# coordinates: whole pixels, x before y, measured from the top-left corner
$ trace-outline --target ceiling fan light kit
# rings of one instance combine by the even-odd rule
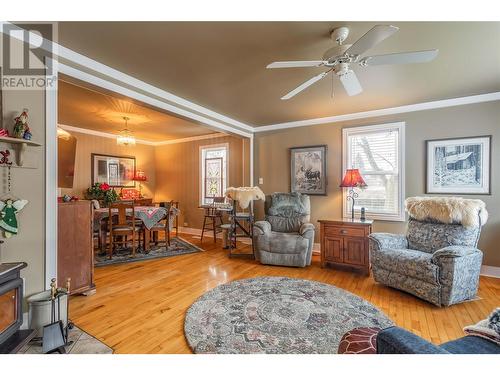
[[[331,37],[338,45],[327,50],[324,54],[322,60],[304,61],[288,61],[274,62],[266,66],[268,69],[283,68],[314,67],[324,67],[329,69],[320,74],[313,77],[285,95],[280,99],[288,100],[323,78],[333,71],[340,81],[349,96],[359,95],[363,90],[362,87],[355,73],[351,68],[350,64],[356,64],[362,67],[399,64],[422,63],[432,61],[438,54],[438,49],[398,53],[362,57],[363,54],[389,37],[398,31],[398,27],[390,25],[376,25],[355,42],[352,44],[343,44],[348,37],[350,30],[346,27],[341,27],[334,29],[331,33]]]

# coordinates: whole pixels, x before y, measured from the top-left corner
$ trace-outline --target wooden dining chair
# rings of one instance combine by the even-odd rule
[[[154,206],[152,198],[141,198],[134,200],[135,207],[136,206]]]
[[[179,223],[178,225],[179,215],[179,201],[175,201],[173,200],[169,202],[158,202],[159,207],[166,207],[167,204],[171,208],[169,208],[171,216],[168,220],[172,220],[171,227],[172,230],[175,229],[175,236],[178,237]],[[174,216],[172,212],[173,210],[177,210],[176,211]]]
[[[174,204],[173,200],[169,202],[159,202],[159,206],[165,208],[166,212],[164,218],[154,225],[150,230],[152,234],[153,241],[156,247],[160,241],[159,238],[159,233],[164,232],[164,242],[167,249],[170,245],[170,229],[171,211]]]
[[[109,259],[112,259],[115,244],[127,244],[128,242],[132,242],[132,257],[135,257],[136,253],[136,239],[138,243],[140,247],[140,233],[142,228],[136,224],[135,211],[135,206],[133,201],[120,201],[115,203],[111,203],[109,206],[109,234],[110,238],[109,255]],[[129,240],[129,235],[132,238]]]
[[[205,229],[213,231],[214,242],[216,242],[216,234],[222,232],[221,224],[223,226],[222,213],[223,212],[219,211],[215,206],[212,207],[208,206],[204,207],[205,211],[204,220],[203,224],[201,237],[200,242],[204,241],[203,240]],[[225,203],[225,197],[214,197],[213,200],[214,203]],[[219,221],[219,223],[216,222]]]

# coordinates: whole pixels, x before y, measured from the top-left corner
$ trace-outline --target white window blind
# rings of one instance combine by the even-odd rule
[[[403,200],[404,196],[404,123],[377,125],[343,129],[344,157],[344,171],[349,168],[358,168],[367,185],[365,189],[355,189],[359,195],[355,203],[355,211],[359,211],[361,207],[365,207],[367,217],[380,220],[404,220]],[[346,202],[346,195],[347,189],[344,189],[344,216],[349,216],[351,201]]]

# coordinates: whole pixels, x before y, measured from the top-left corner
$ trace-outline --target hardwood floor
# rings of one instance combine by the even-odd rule
[[[261,276],[285,276],[308,279],[331,284],[349,291],[369,301],[381,309],[397,324],[435,343],[439,343],[461,337],[463,327],[483,319],[496,307],[500,306],[500,279],[481,277],[479,295],[480,299],[445,308],[439,308],[410,295],[375,283],[372,278],[348,271],[333,269],[321,269],[316,255],[311,266],[303,269],[262,265],[253,260],[240,258],[229,259],[219,242],[215,245],[210,237],[203,242],[205,252],[155,260],[96,268],[95,273],[97,293],[91,296],[76,296],[71,299],[70,316],[74,323],[110,346],[118,353],[191,353],[183,334],[184,315],[187,308],[203,293],[221,284],[237,279]],[[198,239],[187,235],[182,237],[201,247]]]

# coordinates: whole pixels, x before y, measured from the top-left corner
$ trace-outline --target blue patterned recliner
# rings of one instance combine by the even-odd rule
[[[406,235],[400,235],[385,233],[374,233],[370,235],[370,245],[371,261],[374,278],[379,283],[408,292],[416,296],[439,306],[449,306],[475,297],[478,289],[479,277],[483,254],[476,246],[478,242],[481,229],[481,220],[479,225],[472,227],[466,227],[459,223],[447,224],[438,222],[434,220],[418,220],[412,217],[411,212]]]

